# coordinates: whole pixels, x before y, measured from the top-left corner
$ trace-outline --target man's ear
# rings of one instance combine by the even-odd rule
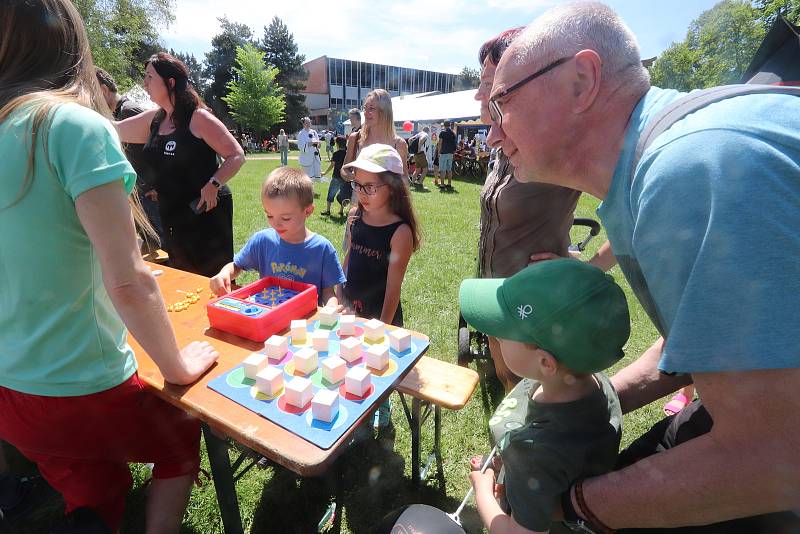
[[[575,102],[574,113],[582,113],[589,109],[594,103],[599,92],[602,79],[602,61],[599,55],[593,50],[586,49],[579,52],[575,55],[574,66],[573,95]]]

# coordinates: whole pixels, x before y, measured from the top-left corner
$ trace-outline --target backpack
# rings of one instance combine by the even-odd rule
[[[410,138],[409,141],[409,154],[413,154],[412,155],[416,154],[419,150],[419,140],[420,134],[418,133]]]

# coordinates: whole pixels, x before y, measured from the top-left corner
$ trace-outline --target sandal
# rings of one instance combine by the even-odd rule
[[[671,399],[663,408],[664,413],[668,416],[677,415],[690,401],[687,396],[682,393],[676,393]]]
[[[329,211],[324,211],[320,213],[320,215],[325,216],[330,216],[331,214],[331,212]]]

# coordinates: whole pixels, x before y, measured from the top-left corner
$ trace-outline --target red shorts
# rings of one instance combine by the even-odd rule
[[[12,444],[26,457],[36,463],[42,475],[65,498],[67,514],[80,506],[92,509],[116,532],[119,528],[123,514],[125,498],[132,483],[128,462],[154,463],[153,478],[172,478],[185,475],[196,476],[199,469],[199,421],[145,391],[137,373],[115,388],[94,394],[75,397],[50,397],[27,394],[0,387],[0,438]]]

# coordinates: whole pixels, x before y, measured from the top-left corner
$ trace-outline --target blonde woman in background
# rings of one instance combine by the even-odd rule
[[[367,94],[364,103],[364,122],[360,130],[349,134],[347,145],[347,154],[345,160],[345,165],[355,160],[361,150],[365,147],[376,143],[389,145],[396,149],[403,160],[403,178],[408,180],[408,146],[405,140],[397,135],[395,131],[391,98],[388,92],[383,89],[376,89]]]

